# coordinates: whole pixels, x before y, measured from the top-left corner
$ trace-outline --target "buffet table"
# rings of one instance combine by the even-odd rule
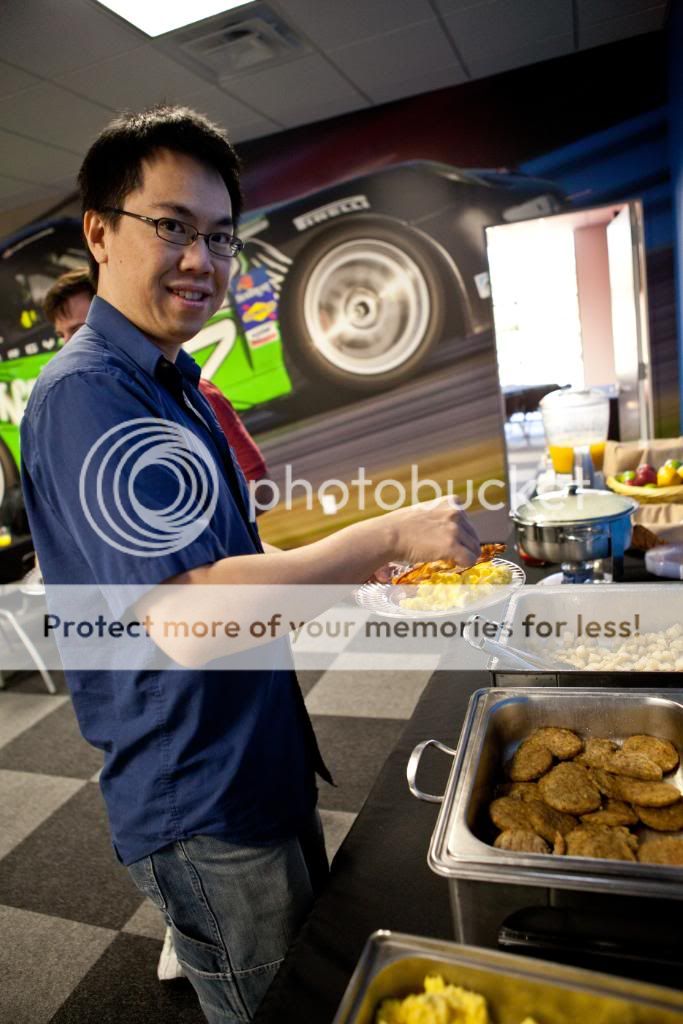
[[[378,928],[453,940],[453,932],[447,880],[434,874],[427,865],[427,851],[439,810],[438,804],[421,802],[410,795],[406,781],[406,766],[412,750],[423,739],[434,738],[453,748],[457,743],[471,693],[492,683],[488,672],[442,671],[433,675],[399,741],[386,762],[366,802],[333,863],[330,881],[282,966],[255,1019],[257,1024],[304,1021],[308,1024],[330,1024],[368,936]],[[418,782],[421,790],[438,794],[444,791],[452,760],[432,749],[422,758]],[[674,973],[636,962],[613,965],[616,973],[682,988],[681,972]],[[655,581],[644,572],[642,558],[627,557],[625,569],[627,582]],[[528,582],[536,582],[551,569],[526,569]],[[604,962],[593,969],[609,970]]]

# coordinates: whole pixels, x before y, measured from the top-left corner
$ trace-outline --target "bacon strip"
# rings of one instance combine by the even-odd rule
[[[490,543],[481,545],[481,553],[475,562],[468,566],[459,566],[454,560],[439,560],[428,562],[418,563],[400,575],[392,579],[392,584],[414,584],[425,582],[437,573],[446,572],[458,575],[475,565],[491,560],[505,551],[507,545],[500,543]]]

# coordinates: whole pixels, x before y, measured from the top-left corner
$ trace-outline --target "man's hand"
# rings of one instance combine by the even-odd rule
[[[460,508],[456,497],[450,496],[445,498],[420,503],[397,510],[386,517],[387,525],[391,524],[395,531],[395,548],[392,557],[410,564],[441,559],[451,559],[463,567],[472,565],[480,555],[480,542],[475,530],[465,512]]]

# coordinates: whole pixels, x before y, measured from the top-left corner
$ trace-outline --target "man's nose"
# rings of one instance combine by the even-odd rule
[[[180,267],[183,269],[192,270],[195,272],[212,273],[214,268],[212,256],[208,248],[207,240],[199,235],[191,244],[184,246],[181,254]]]

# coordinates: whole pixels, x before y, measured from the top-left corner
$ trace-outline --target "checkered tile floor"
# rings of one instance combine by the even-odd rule
[[[58,675],[59,695],[48,696],[38,675],[7,678],[7,687],[0,694],[0,1020],[13,1024],[130,1024],[201,1024],[203,1020],[188,982],[158,983],[155,973],[164,928],[160,914],[139,894],[111,850],[103,802],[97,785],[101,756],[81,739],[64,681]],[[329,853],[333,855],[353,822],[385,758],[391,750],[439,659],[426,659],[409,671],[381,670],[381,654],[370,672],[367,664],[355,664],[353,649],[334,660],[327,670],[303,668],[299,675],[323,754],[337,782],[337,789],[321,783],[320,805]]]

